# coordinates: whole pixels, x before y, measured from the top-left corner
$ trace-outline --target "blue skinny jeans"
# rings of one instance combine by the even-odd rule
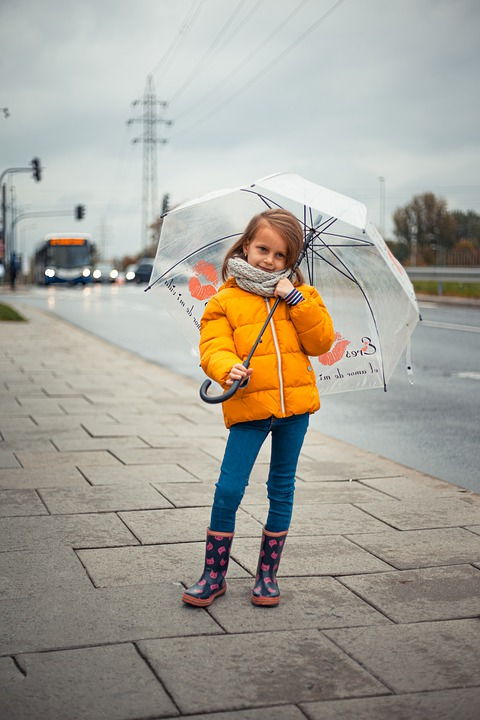
[[[309,422],[309,413],[282,418],[271,417],[263,420],[237,423],[231,426],[219,477],[216,486],[209,528],[220,532],[233,532],[235,527],[235,516],[249,481],[250,474],[262,445],[268,434],[272,434],[271,458],[267,484],[267,493],[269,501],[269,510],[265,528],[271,532],[280,532],[288,530],[292,514],[297,463]]]

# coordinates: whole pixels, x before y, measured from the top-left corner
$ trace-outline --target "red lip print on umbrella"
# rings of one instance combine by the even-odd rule
[[[217,292],[218,278],[217,272],[214,265],[203,260],[201,260],[194,265],[193,270],[195,274],[190,280],[188,285],[191,296],[196,299],[203,300],[209,299],[211,297]],[[205,279],[207,282],[202,285],[201,279]]]
[[[412,285],[406,273],[396,266],[382,237],[368,220],[365,206],[354,199],[310,182],[297,175],[283,173],[265,178],[248,186],[218,191],[178,206],[164,215],[158,248],[148,290],[155,285],[163,294],[165,304],[187,336],[193,348],[198,351],[198,332],[206,302],[219,288],[223,258],[234,241],[238,239],[253,216],[268,208],[285,208],[294,214],[304,231],[304,247],[301,268],[309,283],[318,289],[337,327],[342,327],[342,334],[317,364],[336,365],[335,372],[316,373],[321,394],[382,387],[384,389],[419,320],[419,313]],[[346,340],[360,334],[367,334],[376,350],[375,354],[356,352],[348,356]],[[225,394],[213,398],[205,391],[211,381],[205,381],[200,396],[207,402],[224,402],[238,389],[235,382]],[[247,367],[258,343],[258,338],[244,363]],[[265,320],[264,331],[270,319],[270,314]]]

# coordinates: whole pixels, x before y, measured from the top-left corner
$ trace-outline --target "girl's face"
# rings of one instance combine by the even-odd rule
[[[267,222],[263,222],[258,228],[255,234],[249,244],[243,247],[247,262],[251,265],[268,272],[280,271],[286,269],[287,244],[277,230],[270,226]]]

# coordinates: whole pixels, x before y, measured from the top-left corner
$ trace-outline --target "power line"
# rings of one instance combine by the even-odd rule
[[[283,28],[294,16],[309,0],[301,0],[299,3],[289,14],[270,34],[266,40],[261,41],[253,51],[249,51],[247,56],[242,59],[239,64],[222,79],[210,89],[207,93],[180,115],[181,117],[188,113],[189,114],[193,111],[214,93],[219,87],[223,86],[235,75],[251,62],[254,58]]]
[[[215,49],[224,34],[244,4],[246,0],[239,0],[239,1],[227,20],[215,37],[213,41],[198,63],[196,65],[191,73],[180,87],[172,96],[169,101],[169,104],[181,95],[191,82],[202,66]]]
[[[196,121],[179,132],[188,132],[188,130],[204,122],[228,104],[252,84],[256,82],[267,73],[271,68],[292,51],[295,46],[311,33],[337,9],[345,0],[337,0],[329,9],[318,18],[313,24],[282,51],[273,58],[265,65],[256,71],[256,75],[245,83],[233,93],[220,103],[213,108],[206,114]],[[301,5],[305,4],[302,1]]]
[[[151,72],[150,75],[155,75],[162,66],[166,66],[172,59],[173,55],[181,41],[193,24],[201,8],[202,0],[193,0],[184,18],[177,34],[172,43]]]
[[[226,37],[217,49],[217,53],[219,51],[238,34],[239,31],[244,25],[257,11],[260,7],[262,3],[262,0],[257,0],[256,4],[255,4],[245,16],[234,29],[232,33]]]

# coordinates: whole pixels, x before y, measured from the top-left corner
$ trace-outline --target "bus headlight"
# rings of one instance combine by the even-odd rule
[[[51,278],[55,277],[55,269],[51,268],[46,268],[44,272],[45,276]]]
[[[115,279],[117,279],[118,275],[118,270],[114,269],[113,268],[110,272],[110,278],[114,280]]]
[[[96,268],[93,272],[93,278],[95,279],[99,279],[101,276],[102,275],[101,270],[97,269]],[[84,274],[85,276],[85,272],[84,270]]]
[[[90,276],[91,272],[89,268],[84,268],[84,269],[82,273],[83,277],[87,277],[86,278]]]

